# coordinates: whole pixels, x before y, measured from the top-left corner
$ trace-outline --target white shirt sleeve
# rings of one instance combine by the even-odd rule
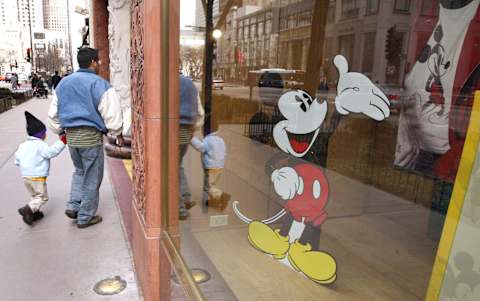
[[[200,96],[198,94],[197,98],[198,112],[197,119],[195,124],[195,128],[197,129],[201,129],[204,125],[205,113],[201,100]]]
[[[64,150],[65,146],[62,141],[58,140],[58,141],[53,144],[54,145],[48,146],[45,142],[45,147],[41,148],[40,152],[41,156],[47,159],[50,159],[57,156]]]
[[[116,137],[122,134],[123,126],[123,115],[120,101],[118,96],[114,88],[112,87],[105,92],[102,96],[98,109],[110,134]]]
[[[58,134],[62,132],[62,130],[58,116],[58,100],[54,92],[53,95],[53,100],[49,108],[47,121],[47,125],[54,133]]]
[[[206,147],[207,149],[206,143],[198,138],[199,137],[194,136],[191,141],[192,146],[198,151],[202,153],[206,152]]]
[[[17,166],[21,165],[20,164],[20,162],[18,154],[18,149],[15,154],[14,164]]]

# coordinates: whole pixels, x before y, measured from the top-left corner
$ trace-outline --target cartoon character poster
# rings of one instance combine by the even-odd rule
[[[438,21],[434,26],[427,43],[423,45],[419,55],[405,79],[405,91],[402,100],[402,112],[400,117],[395,162],[397,166],[415,171],[436,178],[440,177],[450,181],[455,177],[456,169],[465,138],[471,104],[470,96],[471,90],[475,87],[479,72],[474,70],[478,62],[475,58],[477,51],[473,37],[478,34],[472,26],[478,16],[479,1],[464,0],[466,1],[440,1]]]
[[[314,164],[303,162],[280,167],[271,172],[270,178],[276,195],[285,202],[283,209],[273,216],[260,221],[253,220],[240,211],[238,201],[233,204],[236,215],[248,225],[248,240],[253,247],[277,260],[319,284],[331,284],[337,279],[337,263],[333,256],[325,250],[321,250],[318,243],[321,227],[327,219],[326,207],[330,191],[328,181],[322,168]],[[273,127],[273,139],[281,151],[295,158],[301,158],[305,156],[316,140],[327,115],[328,106],[326,100],[314,98],[307,92],[302,90],[293,90],[283,94],[278,101],[278,108],[284,118]],[[378,122],[390,117],[390,102],[383,92],[377,87],[364,74],[348,71],[348,63],[344,56],[337,55],[333,62],[339,74],[335,104],[336,110],[341,114],[361,113]],[[276,230],[269,225],[281,220],[285,225]]]

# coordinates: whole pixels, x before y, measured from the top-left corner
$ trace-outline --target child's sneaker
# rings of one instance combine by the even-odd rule
[[[185,208],[188,210],[195,206],[196,204],[196,202],[194,201],[187,201],[189,202],[185,202]]]
[[[33,221],[37,221],[43,218],[44,216],[43,212],[39,211],[37,211],[33,213]]]
[[[22,215],[23,219],[24,222],[29,225],[33,225],[32,224],[34,220],[34,215],[31,209],[28,205],[25,206],[18,209],[19,214]]]

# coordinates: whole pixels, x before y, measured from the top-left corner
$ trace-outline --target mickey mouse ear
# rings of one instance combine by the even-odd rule
[[[334,64],[338,70],[340,74],[347,73],[348,71],[348,63],[345,57],[341,55],[336,55],[334,59]]]

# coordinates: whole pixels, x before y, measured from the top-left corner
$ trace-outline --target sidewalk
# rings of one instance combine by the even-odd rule
[[[27,202],[28,196],[17,167],[13,164],[13,155],[18,145],[26,138],[24,110],[28,110],[40,119],[45,120],[48,108],[50,102],[43,99],[33,99],[0,115],[0,285],[0,300],[11,301],[30,301],[43,300],[56,301],[77,300],[81,301],[100,300],[136,301],[140,299],[134,275],[132,263],[110,181],[107,166],[102,186],[99,213],[104,218],[102,223],[86,229],[78,229],[73,221],[64,216],[65,202],[69,195],[71,174],[74,170],[67,150],[52,161],[48,187],[50,199],[43,209],[45,218],[31,227],[24,224],[16,210]],[[97,295],[93,290],[94,284],[103,279],[113,277],[118,275],[128,283],[126,289],[118,295],[108,296]],[[50,132],[47,142],[51,143],[58,138]]]

